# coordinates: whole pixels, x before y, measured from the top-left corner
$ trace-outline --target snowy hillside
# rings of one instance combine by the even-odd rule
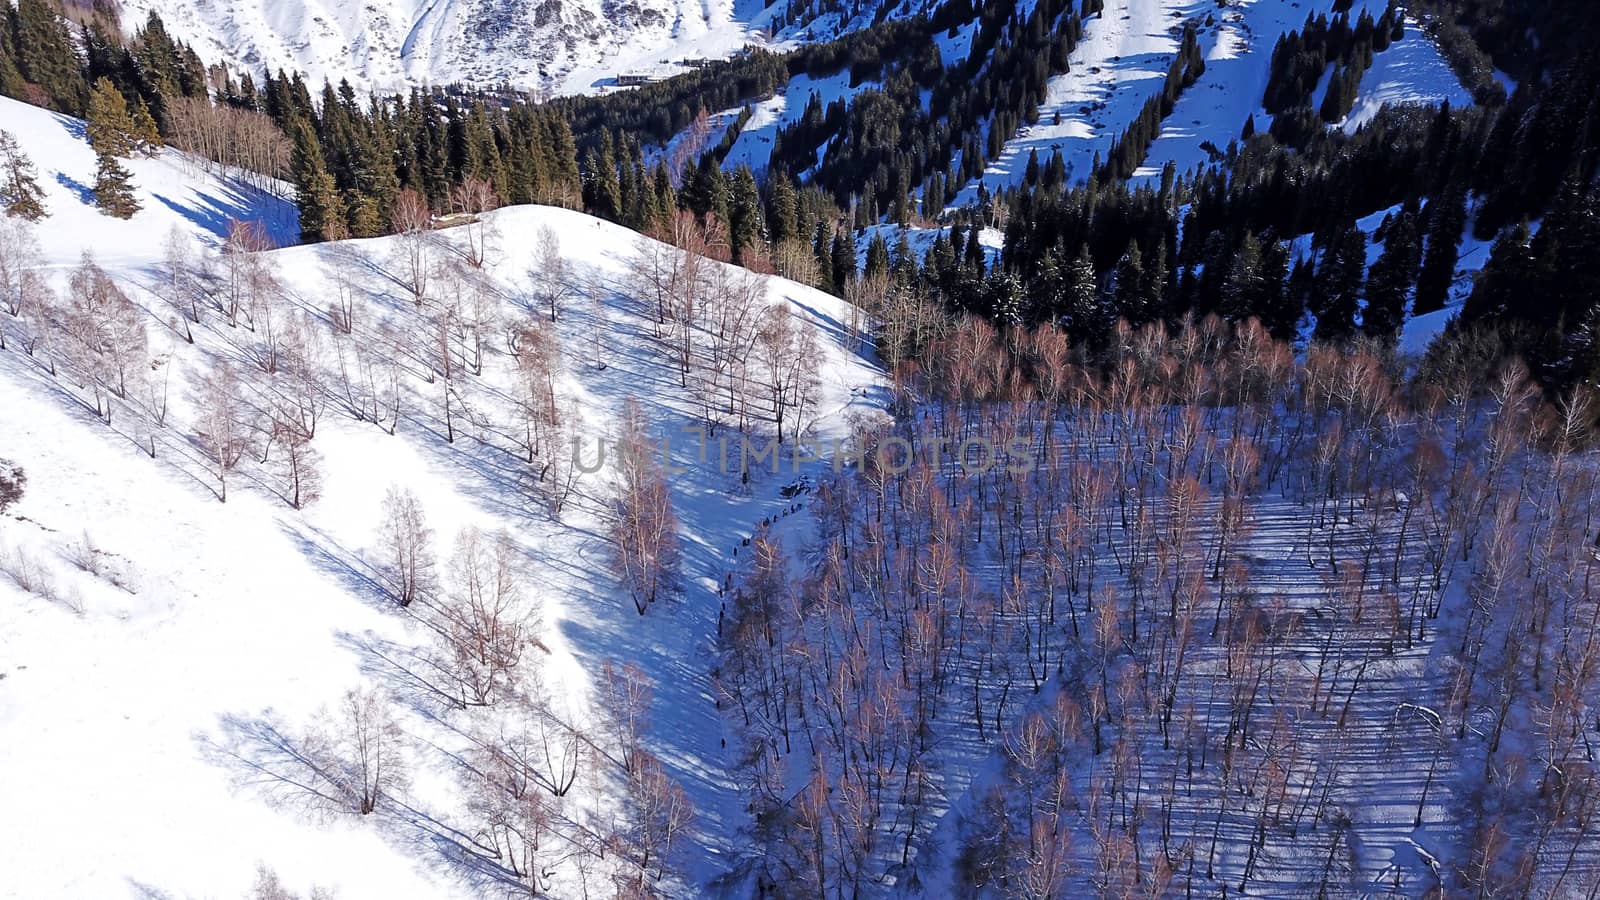
[[[390,0],[361,4],[346,0],[297,0],[286,4],[257,0],[210,0],[201,4],[175,0],[129,0],[124,5],[127,23],[141,23],[149,10],[158,12],[173,33],[192,43],[202,56],[248,70],[301,70],[314,80],[348,78],[357,86],[391,89],[411,85],[466,83],[583,91],[594,81],[688,57],[725,56],[753,40],[765,21],[758,0],[716,0],[707,3],[678,0],[638,0],[626,3],[603,3],[598,0],[509,0]]]
[[[168,237],[175,228],[185,238],[213,248],[224,240],[232,220],[262,223],[275,244],[296,242],[299,231],[290,187],[255,179],[245,180],[209,170],[203,162],[168,149],[153,159],[138,157],[126,161],[141,210],[127,222],[106,217],[95,208],[91,191],[96,169],[95,157],[87,143],[81,121],[0,96],[0,128],[17,136],[36,166],[50,216],[36,232],[47,264],[62,267],[76,264],[83,250],[92,249],[103,265],[132,272],[161,259]]]
[[[851,336],[857,317],[839,300],[808,288],[685,257],[617,226],[558,208],[511,208],[439,233],[220,256],[215,249],[228,218],[264,218],[280,236],[295,231],[287,205],[190,167],[176,154],[130,164],[145,209],[127,224],[102,217],[80,197],[91,167],[78,123],[5,101],[0,118],[40,167],[52,214],[36,228],[51,295],[30,291],[15,317],[0,311],[0,455],[26,470],[26,495],[0,519],[0,834],[0,895],[24,897],[242,897],[265,865],[299,896],[321,887],[341,899],[490,896],[534,881],[561,896],[602,895],[639,879],[670,894],[691,895],[724,870],[744,817],[727,772],[710,677],[720,586],[743,537],[797,507],[796,482],[828,467],[822,461],[740,474],[740,434],[764,448],[781,407],[787,429],[830,441],[882,408],[881,375]],[[639,476],[616,448],[637,420],[642,438],[668,441],[660,469],[675,518],[680,578],[646,603],[615,568],[614,529]],[[421,548],[438,563],[410,606],[398,605],[405,569],[391,565],[389,513],[404,508],[426,519]],[[517,754],[538,745],[569,786],[532,806],[507,799]],[[484,632],[485,566],[495,570],[494,658],[464,637]],[[676,274],[665,322],[644,288],[650,272]],[[731,455],[714,439],[703,456],[690,433],[712,418]],[[124,304],[78,257],[87,248],[132,304]],[[647,804],[680,796],[694,806],[693,819]],[[114,329],[89,345],[82,328],[97,321]],[[611,440],[612,460],[593,471],[600,440]],[[627,863],[647,842],[668,856]],[[372,786],[375,811],[359,815],[363,786]],[[164,245],[174,227],[187,239],[171,254]]]
[[[668,75],[685,71],[684,60],[726,58],[752,45],[778,50],[833,38],[872,25],[887,4],[886,19],[935,11],[945,0],[866,0],[838,10],[825,3],[788,9],[788,4],[758,0],[381,0],[362,3],[351,0],[122,0],[125,26],[136,27],[154,10],[172,34],[193,45],[203,59],[248,71],[302,71],[315,83],[346,78],[359,88],[395,89],[407,86],[461,83],[487,87],[505,85],[564,94],[597,93],[616,87],[618,74]]]
[[[750,46],[786,49],[871,25],[878,3],[855,4],[853,17],[831,12],[800,16],[786,23],[776,19],[786,5],[752,0],[407,0],[358,3],[353,0],[296,0],[286,3],[263,0],[124,0],[124,22],[130,28],[142,23],[151,11],[159,14],[172,34],[191,44],[207,62],[223,62],[240,71],[303,71],[314,84],[346,78],[359,88],[393,89],[422,85],[468,84],[487,87],[504,85],[563,94],[595,93],[616,87],[622,74],[662,76],[686,71],[684,60],[726,58]],[[936,0],[896,3],[894,18],[939,6]]]
[[[1104,12],[1084,22],[1084,37],[1070,57],[1071,70],[1052,79],[1036,125],[1026,125],[952,205],[959,207],[973,202],[979,182],[993,189],[1021,183],[1030,152],[1044,162],[1056,150],[1063,154],[1070,179],[1086,179],[1097,153],[1103,156],[1136,116],[1147,99],[1160,91],[1167,69],[1178,49],[1184,22],[1196,22],[1207,69],[1198,82],[1182,94],[1137,175],[1155,177],[1169,161],[1185,172],[1212,159],[1205,145],[1225,149],[1253,114],[1263,130],[1272,120],[1259,108],[1269,75],[1273,46],[1279,36],[1302,26],[1312,6],[1269,0],[1107,0]],[[1412,21],[1403,39],[1377,57],[1362,83],[1355,110],[1346,125],[1351,129],[1372,118],[1383,103],[1470,103],[1470,98],[1431,42]],[[1375,16],[1383,12],[1387,0],[1365,0],[1352,6],[1352,19],[1364,8]]]

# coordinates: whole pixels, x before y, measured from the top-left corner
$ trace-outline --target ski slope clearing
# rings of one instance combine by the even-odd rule
[[[1259,109],[1270,75],[1272,51],[1279,36],[1302,27],[1311,6],[1267,0],[1244,0],[1217,10],[1218,27],[1207,37],[1206,70],[1198,82],[1181,95],[1136,177],[1156,178],[1168,162],[1175,163],[1181,173],[1213,160],[1205,143],[1221,150],[1238,137],[1250,115],[1257,115],[1257,127],[1265,129],[1271,121]],[[1363,0],[1378,15],[1386,4],[1377,0]],[[1362,3],[1352,8],[1351,17],[1358,17]]]
[[[539,887],[561,897],[610,893],[615,878],[690,897],[725,870],[746,818],[728,772],[711,680],[720,588],[736,547],[762,521],[790,514],[826,461],[740,471],[738,429],[764,448],[780,403],[787,436],[843,437],[856,417],[882,415],[882,375],[850,332],[857,317],[840,300],[800,285],[686,257],[624,229],[568,210],[511,207],[441,232],[221,256],[206,218],[177,203],[220,204],[230,188],[167,157],[131,165],[148,209],[129,224],[112,221],[55,190],[38,232],[45,278],[61,298],[30,296],[17,317],[0,312],[0,454],[26,470],[27,492],[0,520],[0,744],[0,867],[8,890],[30,898],[242,897],[264,864],[300,896],[319,886],[342,898],[469,898]],[[637,482],[663,485],[676,517],[677,576],[649,601],[613,565],[614,528]],[[129,301],[107,300],[117,329],[102,353],[84,353],[70,303],[98,280],[76,260],[86,244]],[[3,114],[36,162],[74,172],[73,123],[8,105]],[[420,513],[427,532],[413,544],[438,563],[408,606],[398,604],[411,570],[392,561],[388,511]],[[641,272],[690,272],[705,293],[662,320]],[[632,473],[616,441],[670,441],[658,480]],[[463,612],[490,595],[502,602],[492,658],[466,637],[489,627]],[[686,436],[710,417],[733,443],[727,464]],[[559,792],[509,793],[517,777],[567,779]],[[167,259],[160,246],[171,224],[190,223],[185,251]],[[794,375],[782,400],[758,387],[781,365]],[[509,761],[540,745],[549,754],[529,769]],[[611,462],[596,466],[599,440],[611,441]]]
[[[815,78],[803,73],[789,79],[781,93],[752,105],[752,115],[741,131],[723,163],[724,168],[731,170],[746,164],[756,173],[764,172],[769,164],[775,137],[780,130],[790,126],[802,118],[812,98],[816,98],[824,113],[832,102],[842,99],[847,102],[862,91],[877,87],[877,82],[867,81],[851,86],[851,73],[847,69],[833,75]],[[825,151],[825,147],[819,150],[819,159]]]
[[[1216,7],[1208,0],[1107,0],[1101,13],[1085,21],[1083,37],[1069,58],[1070,71],[1050,79],[1037,124],[1024,126],[987,167],[983,175],[961,191],[951,206],[963,207],[975,202],[979,182],[992,190],[1021,183],[1030,153],[1037,153],[1042,163],[1059,150],[1066,161],[1069,180],[1082,180],[1089,176],[1096,153],[1103,153],[1134,118],[1148,97],[1160,88],[1179,46],[1184,23]]]
[[[1135,178],[1147,181],[1158,177],[1169,162],[1182,173],[1217,160],[1253,114],[1258,128],[1265,129],[1272,121],[1260,108],[1269,77],[1272,51],[1278,36],[1302,27],[1311,6],[1274,0],[1233,0],[1224,4],[1158,0],[1112,0],[1102,14],[1085,22],[1083,39],[1070,57],[1071,71],[1053,78],[1037,124],[1025,125],[984,172],[960,193],[951,206],[960,207],[975,201],[979,182],[993,190],[1020,184],[1031,152],[1043,162],[1059,150],[1067,165],[1069,179],[1081,181],[1089,176],[1096,154],[1104,155],[1160,86],[1179,44],[1183,23],[1195,20],[1207,66],[1203,76],[1182,94]],[[1342,126],[1351,131],[1370,120],[1384,104],[1450,102],[1456,105],[1473,102],[1435,46],[1414,21],[1408,20],[1405,37],[1380,54],[1364,77],[1355,109]],[[1360,0],[1350,12],[1353,18],[1366,8],[1375,18],[1385,10],[1385,0]]]
[[[1457,108],[1473,104],[1474,100],[1444,59],[1438,47],[1424,32],[1414,19],[1407,18],[1404,37],[1384,52],[1375,56],[1373,65],[1363,76],[1354,108],[1342,126],[1347,133],[1351,133],[1374,118],[1383,106],[1408,104],[1437,105],[1446,102]]]
[[[1239,3],[1217,11],[1218,24],[1207,52],[1207,70],[1197,83],[1182,94],[1135,178],[1156,180],[1165,165],[1172,162],[1183,173],[1214,161],[1213,151],[1225,151],[1253,115],[1258,129],[1269,128],[1272,119],[1260,106],[1269,80],[1272,51],[1279,35],[1304,27],[1307,6],[1257,0]],[[1436,104],[1445,100],[1459,107],[1474,102],[1433,42],[1414,20],[1407,18],[1404,38],[1374,56],[1373,65],[1364,75],[1352,114],[1338,126],[1350,133],[1372,120],[1385,104]],[[1350,15],[1357,19],[1364,8],[1375,18],[1381,16],[1387,4],[1382,0],[1355,2]],[[1319,103],[1328,79],[1326,75],[1315,97]]]

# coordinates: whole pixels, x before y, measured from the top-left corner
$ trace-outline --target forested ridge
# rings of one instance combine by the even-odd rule
[[[307,239],[389,233],[402,192],[416,192],[435,212],[471,212],[469,197],[492,204],[540,202],[578,207],[645,232],[668,234],[673,209],[688,209],[708,227],[714,252],[884,306],[884,291],[903,291],[945,310],[979,313],[998,323],[1056,322],[1089,350],[1103,346],[1113,321],[1175,321],[1187,312],[1261,318],[1280,337],[1292,336],[1310,310],[1322,339],[1393,338],[1407,315],[1441,308],[1454,270],[1453,247],[1469,225],[1480,239],[1501,238],[1462,322],[1514,322],[1542,380],[1565,385],[1593,369],[1594,205],[1600,62],[1573,34],[1593,33],[1594,11],[1584,3],[1470,2],[1425,4],[1426,25],[1464,76],[1489,57],[1525,77],[1512,94],[1468,109],[1392,110],[1351,136],[1321,127],[1346,113],[1363,70],[1405,30],[1398,10],[1352,17],[1348,2],[1310,10],[1304,27],[1276,39],[1264,103],[1272,122],[1240,122],[1241,136],[1201,171],[1163,173],[1158,183],[1127,183],[1180,93],[1205,71],[1189,27],[1166,82],[1093,173],[1068,173],[1059,158],[1030,159],[1024,185],[947,214],[943,208],[1021,124],[1035,120],[1047,78],[1062,71],[1097,2],[943,4],[929,17],[894,18],[784,56],[758,51],[632,91],[539,104],[453,91],[361,98],[347,84],[311,86],[294,73],[230,73],[207,68],[153,16],[124,41],[106,9],[76,10],[73,25],[47,0],[19,0],[7,10],[0,48],[0,91],[84,115],[93,84],[105,77],[175,145],[293,182]],[[719,157],[646,161],[645,146],[663,143],[708,111],[737,107],[770,95],[795,75],[845,72],[867,90],[824,106],[814,98],[799,120],[776,136],[764,171],[722,170]],[[855,229],[875,223],[926,223],[936,218],[955,225],[919,260],[905,247],[873,246],[859,271]],[[1365,267],[1354,220],[1392,207],[1399,210],[1372,239],[1384,241],[1381,266]],[[972,23],[971,56],[946,62],[931,37]],[[1001,227],[1007,246],[996,266],[973,246],[977,226]],[[1314,233],[1314,256],[1289,259],[1288,240]],[[1506,290],[1531,280],[1536,303],[1510,303]],[[1335,73],[1320,103],[1310,92],[1330,65]]]

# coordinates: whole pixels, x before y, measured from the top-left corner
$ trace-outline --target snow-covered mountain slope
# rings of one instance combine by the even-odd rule
[[[1423,32],[1417,21],[1408,18],[1405,23],[1405,36],[1383,53],[1377,55],[1361,81],[1354,109],[1341,126],[1350,133],[1373,119],[1384,105],[1418,104],[1431,105],[1447,102],[1457,108],[1473,104],[1473,98],[1444,60],[1437,45]]]
[[[1051,78],[1037,124],[1024,127],[987,166],[985,173],[957,197],[955,207],[974,203],[978,181],[992,189],[1021,183],[1030,153],[1037,153],[1042,162],[1058,149],[1067,161],[1069,178],[1086,179],[1096,152],[1102,153],[1135,116],[1151,94],[1159,91],[1171,60],[1178,50],[1184,22],[1215,6],[1210,0],[1107,0],[1101,13],[1085,21],[1083,37],[1069,58],[1070,72]]]
[[[101,217],[54,175],[81,180],[79,124],[5,102],[0,117],[47,176],[51,216],[36,228],[57,291],[86,248],[131,297],[149,352],[130,374],[126,400],[93,395],[64,336],[22,351],[25,336],[55,319],[30,305],[19,318],[0,313],[0,455],[26,470],[26,495],[0,519],[0,629],[0,895],[33,898],[243,897],[262,863],[300,896],[319,886],[344,899],[496,896],[518,880],[508,856],[492,854],[476,785],[486,743],[536,720],[575,740],[576,785],[548,807],[557,859],[544,889],[561,896],[607,895],[618,855],[587,856],[630,822],[618,745],[595,697],[607,666],[636,665],[655,694],[642,741],[697,809],[657,889],[695,896],[736,849],[743,806],[727,775],[710,675],[720,586],[741,538],[797,506],[792,484],[828,463],[741,476],[735,437],[731,462],[700,455],[683,432],[701,422],[706,398],[681,376],[651,304],[639,298],[639,260],[676,252],[578,212],[532,207],[499,210],[478,227],[447,228],[420,245],[435,280],[421,307],[402,283],[411,248],[396,238],[286,248],[263,255],[248,276],[270,286],[232,327],[220,293],[199,301],[199,322],[186,322],[173,283],[227,283],[227,265],[206,248],[235,185],[187,169],[177,154],[131,164],[145,209],[128,224]],[[560,511],[519,445],[518,362],[506,341],[526,327],[562,351],[551,375],[564,429],[592,467],[598,440],[618,437],[625,407],[637,400],[648,435],[672,441],[667,485],[678,520],[682,585],[640,616],[608,564],[619,464],[576,474]],[[533,640],[515,676],[530,700],[459,709],[450,702],[440,609],[463,582],[448,560],[464,526],[510,534],[509,557]],[[852,311],[840,300],[799,285],[710,264],[702,272],[713,290],[748,291],[753,310],[813,341],[812,433],[827,441],[882,407],[882,374],[849,338]],[[340,734],[345,692],[359,688],[391,697],[399,758],[409,775],[371,815],[330,811],[323,769],[319,735]],[[298,511],[287,502],[287,446],[257,430],[299,362],[269,372],[265,354],[278,338],[309,364],[320,411],[311,445],[322,496]],[[379,530],[386,495],[408,488],[425,515],[438,561],[439,599],[401,609],[388,594]],[[209,443],[219,427],[204,389],[226,366],[237,375],[238,421],[252,436],[223,485]],[[485,339],[481,374],[428,363],[429,331],[448,299]],[[529,274],[549,233],[557,236],[568,292],[557,323],[533,299]],[[195,241],[182,279],[175,279],[160,246],[174,225]],[[292,230],[280,200],[233,201]],[[456,264],[487,236],[490,250],[482,270]],[[330,308],[350,305],[352,334],[333,327]],[[467,352],[446,324],[446,344]]]
[[[46,263],[53,266],[75,265],[84,249],[92,250],[105,267],[134,270],[161,259],[165,244],[174,228],[186,238],[214,248],[223,241],[231,221],[261,222],[276,245],[294,243],[298,238],[297,216],[290,187],[253,177],[249,181],[215,172],[202,161],[168,149],[153,158],[136,157],[123,162],[130,173],[141,210],[128,221],[107,218],[94,206],[91,188],[95,180],[96,162],[81,121],[0,96],[0,128],[15,134],[35,165],[50,216],[36,231]]]
[[[356,88],[390,90],[412,86],[463,84],[485,87],[503,86],[562,94],[601,93],[619,87],[618,75],[666,76],[687,71],[685,61],[726,58],[752,46],[780,51],[832,39],[882,20],[934,13],[946,0],[868,0],[795,5],[762,0],[332,0],[121,0],[125,28],[142,26],[151,11],[159,14],[171,34],[191,44],[207,63],[220,63],[240,71],[301,71],[315,84],[347,78]]]
[[[143,23],[151,11],[160,15],[170,33],[192,44],[203,59],[245,71],[302,71],[315,83],[347,79],[358,88],[394,89],[420,85],[468,84],[486,87],[506,85],[561,94],[593,93],[615,88],[622,74],[661,76],[685,71],[684,60],[725,58],[751,45],[782,50],[871,25],[878,3],[852,5],[853,16],[828,11],[779,21],[786,5],[755,0],[291,0],[123,0],[124,23],[130,29]],[[939,4],[940,0],[904,0],[891,15],[901,17]]]
[[[1161,89],[1166,71],[1178,50],[1184,22],[1194,21],[1206,62],[1205,74],[1181,95],[1137,177],[1154,178],[1169,161],[1185,172],[1212,159],[1207,144],[1223,150],[1253,114],[1262,130],[1272,121],[1260,108],[1268,80],[1273,48],[1278,36],[1301,27],[1315,5],[1274,0],[1107,0],[1104,11],[1084,22],[1084,36],[1070,57],[1071,71],[1052,78],[1036,124],[1023,126],[981,176],[966,187],[952,205],[959,207],[974,202],[979,182],[993,190],[1021,183],[1030,152],[1045,162],[1054,151],[1062,152],[1071,179],[1087,179],[1097,154],[1103,156],[1139,113],[1144,103]],[[1384,103],[1472,102],[1429,38],[1411,21],[1403,39],[1378,55],[1363,80],[1349,129],[1370,120]],[[1353,6],[1352,17],[1367,8],[1375,18],[1383,12],[1387,0],[1362,0]]]
[[[301,70],[316,80],[348,78],[356,85],[391,89],[408,85],[462,83],[556,89],[584,90],[591,81],[686,57],[724,56],[755,40],[768,19],[758,0],[386,0],[359,3],[348,0],[203,0],[126,0],[125,22],[139,24],[151,10],[160,14],[172,33],[192,42],[203,58],[250,70]]]

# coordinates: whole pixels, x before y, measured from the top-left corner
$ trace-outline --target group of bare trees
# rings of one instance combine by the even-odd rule
[[[280,183],[289,178],[292,153],[292,143],[267,115],[225,104],[214,104],[205,98],[180,98],[169,99],[165,109],[167,128],[165,139],[168,144],[216,167],[223,177],[241,179],[263,190],[275,191]]]
[[[638,402],[630,399],[625,407],[617,449],[618,488],[610,537],[612,569],[631,596],[639,614],[644,615],[651,605],[675,588],[679,575],[677,521],[664,468]]]
[[[301,900],[301,895],[289,889],[275,871],[264,865],[259,865],[256,878],[245,900]],[[307,896],[307,900],[334,900],[335,893],[319,886],[313,886]]]
[[[752,432],[760,422],[771,423],[780,443],[803,435],[815,413],[819,351],[814,324],[804,321],[785,303],[771,304],[767,298],[768,284],[763,276],[716,261],[716,240],[689,213],[681,212],[674,220],[671,245],[643,237],[638,242],[630,278],[631,291],[650,317],[653,332],[683,387],[692,390],[709,435],[730,426],[742,433]]]
[[[127,410],[135,416],[128,429],[143,433],[140,442],[154,455],[154,432],[165,426],[167,407],[164,359],[153,356],[143,309],[86,253],[69,275],[65,293],[58,293],[40,268],[39,247],[28,223],[13,218],[0,222],[0,350],[19,349],[50,374],[74,386],[86,406],[108,425],[121,424],[118,410]]]
[[[260,223],[234,223],[217,254],[199,253],[176,231],[169,239],[161,279],[154,289],[170,313],[169,326],[192,345],[197,327],[212,327],[233,349],[227,357],[194,373],[190,394],[196,413],[194,441],[215,471],[218,498],[226,502],[229,473],[246,461],[253,462],[286,502],[298,509],[318,499],[323,485],[321,454],[313,445],[319,423],[331,399],[325,374],[325,328],[319,316],[300,302],[276,277],[266,253],[273,245]]]
[[[316,500],[321,486],[320,455],[312,446],[318,422],[331,397],[325,383],[323,327],[277,280],[263,252],[272,246],[262,226],[254,223],[234,223],[219,252],[199,251],[177,231],[169,238],[161,272],[150,290],[164,308],[166,324],[186,343],[195,343],[197,329],[210,328],[228,346],[217,362],[207,361],[187,381],[193,408],[188,445],[176,444],[182,453],[199,456],[215,478],[217,498],[226,500],[230,473],[247,461],[257,466],[264,481],[296,508]],[[40,268],[37,244],[23,224],[10,219],[0,226],[0,314],[0,350],[12,342],[43,369],[71,386],[106,424],[121,429],[154,458],[166,430],[175,359],[154,352],[146,320],[152,314],[86,253],[59,294]],[[133,414],[125,423],[118,411]]]
[[[490,536],[470,527],[458,533],[449,563],[449,589],[440,606],[437,626],[446,646],[448,669],[454,674],[455,692],[462,705],[489,705],[500,695],[512,689],[524,656],[534,646],[539,625],[537,607],[525,596],[517,563],[519,551],[505,531]]]
[[[463,730],[471,745],[458,761],[467,799],[457,832],[465,837],[461,850],[490,862],[535,893],[549,892],[557,885],[609,885],[627,896],[651,896],[655,884],[670,871],[669,859],[693,817],[683,789],[645,745],[651,698],[650,683],[636,667],[605,665],[592,706],[542,679],[541,607],[521,566],[522,549],[507,531],[488,533],[470,526],[458,531],[442,574],[435,558],[434,535],[418,496],[398,486],[387,494],[379,523],[376,562],[393,600],[424,625],[432,646],[422,652],[428,664],[410,674],[427,682],[430,694],[468,718]],[[625,800],[620,805],[596,804],[595,797],[615,791]]]
[[[1312,347],[1301,360],[1251,322],[1232,328],[1210,321],[1119,334],[1115,360],[1085,367],[1055,330],[1003,335],[976,321],[937,334],[900,376],[908,416],[890,430],[862,432],[863,465],[821,485],[812,505],[819,533],[807,579],[793,582],[793,547],[762,533],[740,551],[721,626],[716,682],[724,714],[742,736],[742,778],[754,815],[759,877],[807,895],[846,897],[914,868],[968,890],[1015,897],[1156,896],[1179,891],[1325,895],[1376,879],[1401,893],[1549,896],[1593,879],[1600,857],[1585,712],[1600,700],[1600,598],[1593,593],[1597,464],[1590,451],[1594,410],[1586,394],[1544,404],[1517,366],[1498,368],[1465,350],[1436,356],[1410,381],[1377,349]],[[1428,827],[1437,873],[1422,863],[1366,872],[1355,847],[1385,839],[1390,820]],[[970,795],[954,860],[917,858],[953,787]],[[987,771],[953,748],[988,746],[999,766]]]
[[[535,268],[536,304],[509,305],[491,274],[498,248],[491,222],[479,222],[486,198],[458,196],[458,212],[473,221],[451,235],[420,217],[395,240],[396,255],[383,261],[335,244],[322,249],[326,291],[307,298],[280,271],[264,229],[237,222],[219,248],[201,249],[174,232],[152,281],[128,290],[87,256],[58,290],[40,273],[37,246],[25,228],[0,232],[0,348],[16,344],[109,424],[134,433],[152,456],[165,443],[172,465],[194,465],[224,503],[242,482],[267,487],[296,508],[315,501],[325,478],[318,440],[328,410],[395,432],[406,422],[437,425],[442,441],[469,440],[525,464],[530,491],[556,516],[575,489],[574,440],[583,422],[564,388],[566,359],[559,332],[572,298],[601,296],[568,267],[552,235]],[[413,675],[470,724],[473,764],[461,773],[469,786],[468,847],[540,891],[569,877],[607,883],[621,895],[648,896],[669,872],[694,815],[670,765],[650,752],[644,733],[649,692],[642,672],[616,669],[601,711],[570,697],[552,698],[541,680],[540,606],[519,569],[520,546],[506,533],[462,530],[441,562],[420,498],[398,488],[385,499],[375,562],[382,584],[428,636],[429,650]],[[675,293],[663,337],[681,338],[683,383],[696,385],[710,420],[746,428],[765,417],[789,436],[799,433],[813,398],[798,357],[816,352],[785,306],[768,309],[760,280],[679,254],[696,287]],[[405,790],[408,761],[424,751],[407,739],[388,687],[361,688],[277,747],[297,767],[294,782],[319,807],[374,814]],[[673,590],[678,581],[678,525],[644,410],[633,403],[623,417],[611,532],[615,572],[641,612]],[[184,421],[166,430],[168,384],[182,392]],[[151,315],[172,333],[165,344],[147,329]],[[765,362],[781,359],[786,369],[769,377]],[[593,803],[601,793],[621,797],[619,805]],[[606,317],[595,315],[597,348]],[[151,349],[176,346],[170,358]]]
[[[440,674],[433,689],[457,707],[489,706],[506,695],[525,696],[537,681],[537,674],[521,665],[531,648],[538,646],[539,604],[524,590],[519,548],[505,530],[490,534],[469,526],[457,533],[442,581],[439,577],[433,534],[420,500],[407,488],[391,487],[383,502],[377,542],[378,566],[394,603],[418,616],[439,639],[432,668]]]

